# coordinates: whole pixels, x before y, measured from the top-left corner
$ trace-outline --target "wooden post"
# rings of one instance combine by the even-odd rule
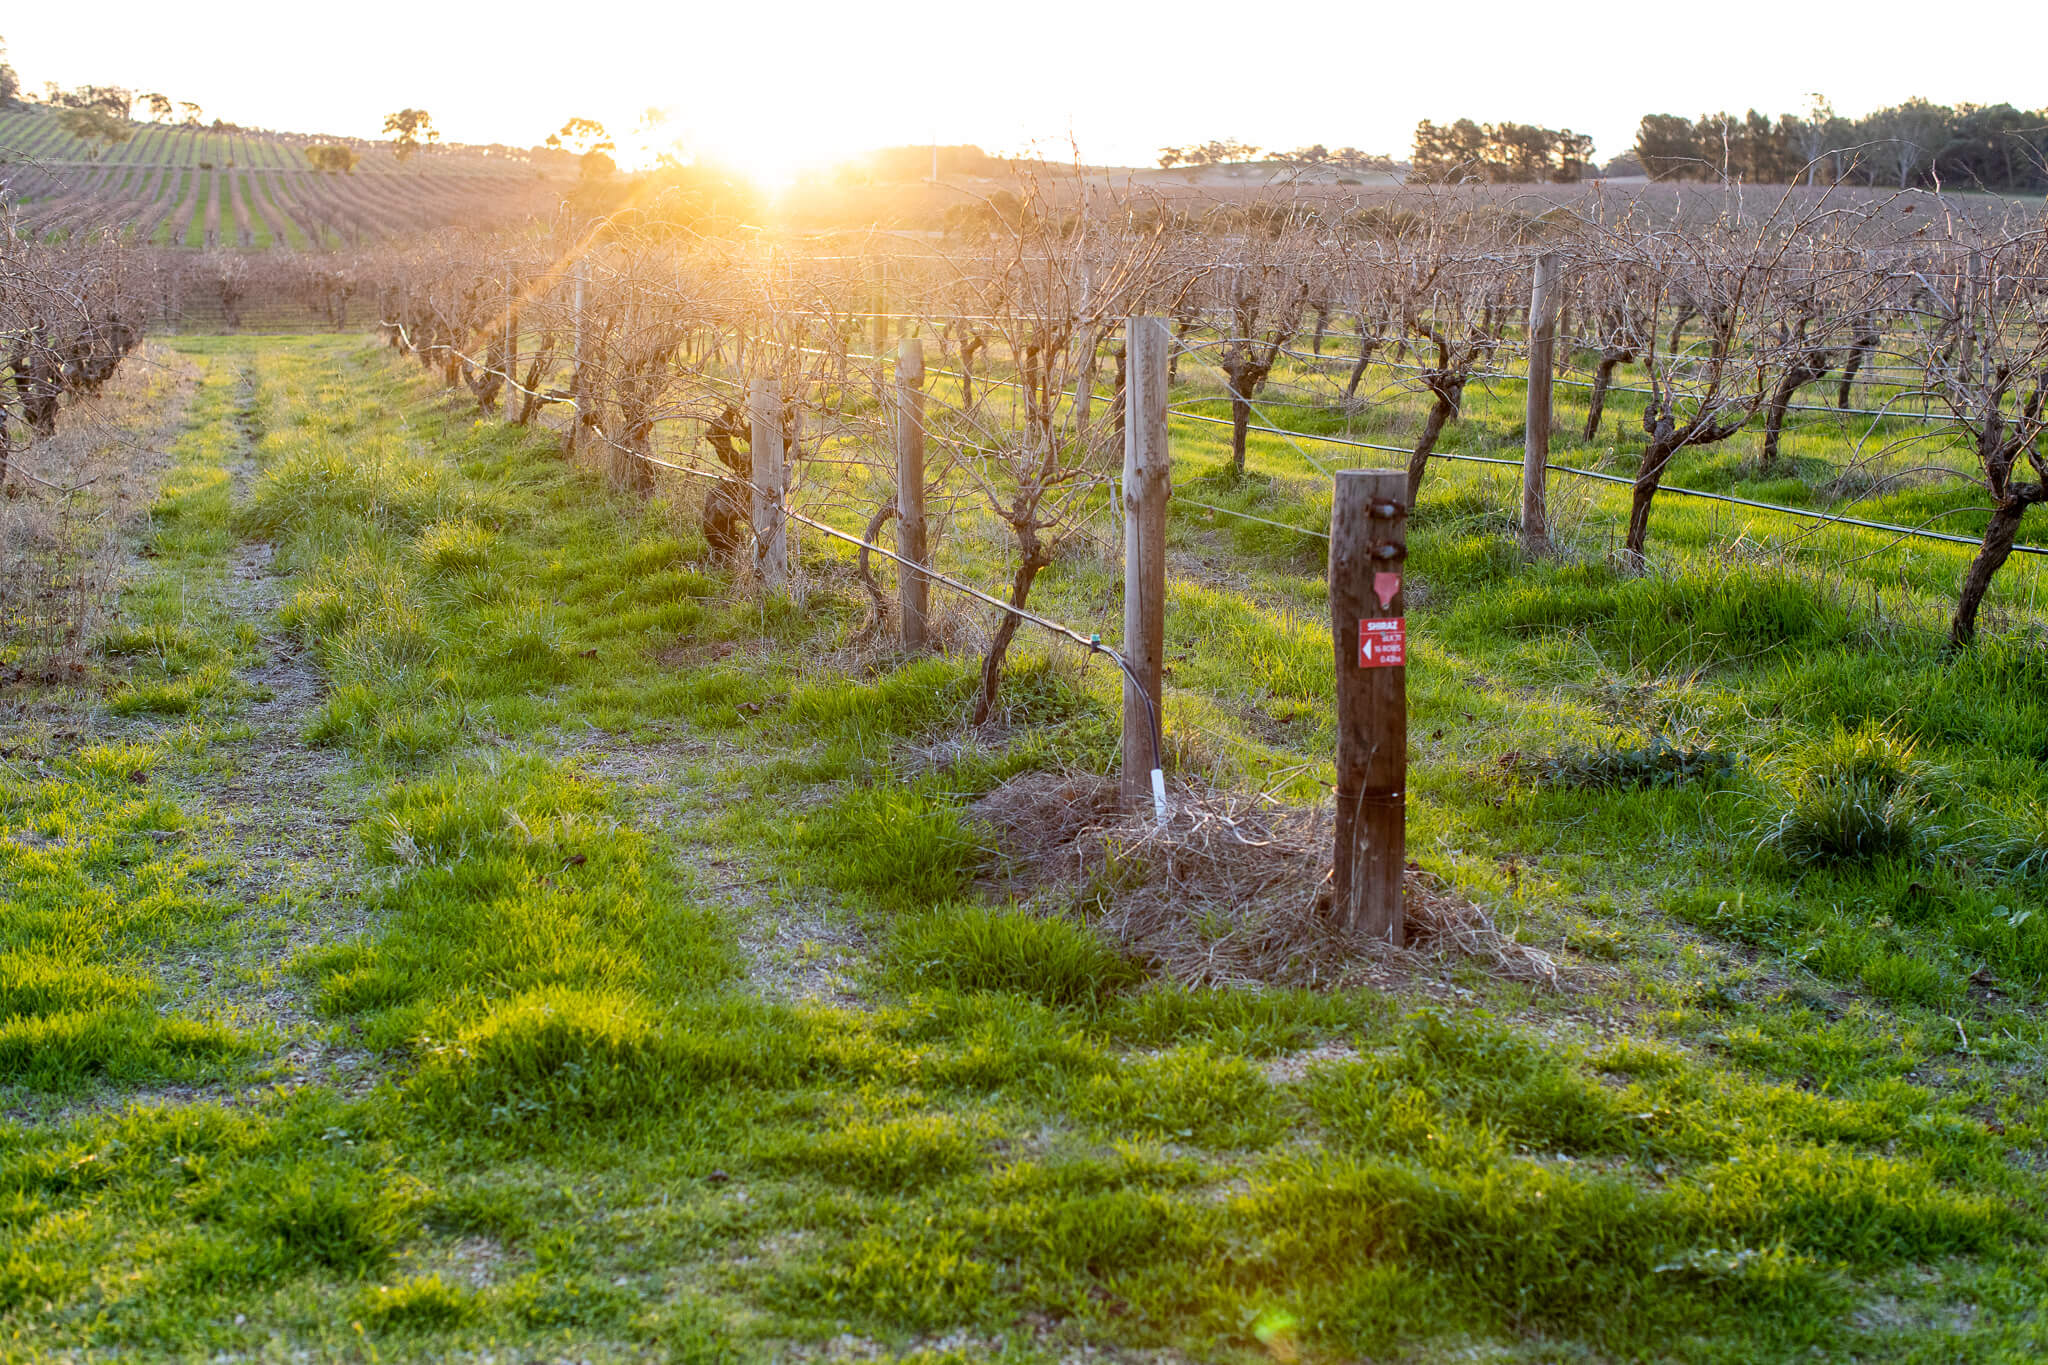
[[[779,382],[774,379],[753,380],[750,390],[752,512],[756,543],[756,569],[764,587],[781,589],[787,580],[787,547],[785,525],[782,514],[783,480],[783,415]]]
[[[1525,442],[1522,497],[1522,543],[1525,554],[1542,554],[1551,549],[1547,523],[1546,483],[1552,418],[1552,401],[1557,313],[1555,291],[1556,257],[1549,252],[1537,256],[1533,269],[1528,334],[1529,339],[1525,415]]]
[[[505,332],[505,355],[504,412],[506,422],[516,422],[520,409],[520,395],[517,385],[517,369],[519,326],[519,309],[514,276],[507,274],[507,312]]]
[[[900,343],[896,371],[896,429],[898,533],[898,554],[918,565],[926,564],[927,549],[924,499],[925,411],[923,342],[918,338],[906,338]],[[902,642],[908,649],[923,649],[927,640],[928,581],[923,574],[899,563],[898,579]]]
[[[1959,355],[1962,380],[1966,388],[1970,383],[1975,357],[1975,318],[1980,295],[1980,277],[1983,269],[1981,251],[1973,248],[1969,251],[1967,259],[1967,276],[1958,291],[1959,336]]]
[[[1092,425],[1093,381],[1098,345],[1096,328],[1091,324],[1078,327],[1075,334],[1079,346],[1078,373],[1075,384],[1074,410],[1076,433],[1085,446]],[[1092,307],[1092,270],[1086,255],[1086,227],[1087,185],[1084,178],[1082,189],[1082,219],[1080,303],[1079,313],[1086,318]]]
[[[1098,345],[1097,336],[1093,329],[1083,329],[1078,336],[1079,355],[1078,372],[1075,382],[1074,409],[1076,435],[1085,446],[1092,429],[1093,387]]]
[[[1406,942],[1402,892],[1405,852],[1406,696],[1405,679],[1405,470],[1342,470],[1337,472],[1331,526],[1329,573],[1337,688],[1336,811],[1332,917],[1341,928],[1399,946]]]
[[[887,297],[887,262],[885,257],[878,264],[878,273],[872,305],[870,353],[875,357],[874,394],[878,402],[885,400],[887,380],[883,367],[888,338]]]
[[[1171,489],[1167,416],[1167,366],[1173,340],[1165,319],[1137,316],[1126,323],[1127,380],[1124,432],[1125,586],[1123,654],[1130,671],[1123,688],[1121,797],[1127,807],[1141,807],[1149,797],[1157,818],[1164,820],[1165,803],[1161,728],[1166,516]]]
[[[585,312],[586,263],[580,259],[575,264],[572,278],[571,307],[573,322],[571,393],[572,399],[571,431],[569,449],[572,461],[578,453],[585,423],[588,398],[585,386],[586,349]]]

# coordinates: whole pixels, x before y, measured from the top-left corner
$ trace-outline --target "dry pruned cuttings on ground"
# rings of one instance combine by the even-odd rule
[[[972,806],[972,815],[990,827],[1005,863],[1002,882],[1032,904],[1054,912],[1093,898],[1089,922],[1108,939],[1177,982],[1198,986],[1269,985],[1325,988],[1403,982],[1455,960],[1469,961],[1502,978],[1557,987],[1560,969],[1550,956],[1499,931],[1484,910],[1455,895],[1427,873],[1409,872],[1405,904],[1411,945],[1404,950],[1334,928],[1326,914],[1330,848],[1328,811],[1262,806],[1250,799],[1183,785],[1174,793],[1168,822],[1118,809],[1116,783],[1095,775],[1033,773],[1001,785]]]

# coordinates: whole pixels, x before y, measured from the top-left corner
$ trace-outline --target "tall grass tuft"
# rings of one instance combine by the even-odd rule
[[[426,1060],[406,1088],[427,1112],[449,1123],[481,1122],[495,1127],[541,1120],[556,1122],[612,1116],[644,1103],[652,1096],[659,1068],[657,1030],[637,1003],[626,996],[545,987],[509,1000],[452,1040],[430,1044]]]
[[[1775,819],[1763,828],[1760,845],[1796,863],[1813,864],[1915,856],[1937,837],[1926,789],[1929,771],[1915,756],[1915,743],[1884,726],[1865,724],[1852,731],[1837,724],[1829,735],[1793,751],[1780,766],[1785,802]]]
[[[901,987],[1013,993],[1056,1007],[1095,1007],[1144,979],[1142,967],[1117,953],[1086,927],[1021,911],[947,905],[901,925],[886,948],[890,975]]]

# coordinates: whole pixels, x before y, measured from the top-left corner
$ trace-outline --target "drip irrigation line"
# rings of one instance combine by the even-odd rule
[[[1882,531],[1905,537],[1925,539],[1981,547],[1982,538],[1962,536],[1745,499],[1732,495],[1661,484],[1657,492],[1727,503],[1825,523]],[[1412,449],[1337,437],[1291,432],[1279,428],[1247,423],[1248,429],[1289,438],[1410,456]],[[1550,463],[1547,471],[1633,487],[1635,479]],[[1524,461],[1437,451],[1429,458],[1521,468]],[[1230,420],[1169,407],[1169,415],[1219,425],[1231,425]],[[2011,552],[2048,556],[2048,545],[2014,544]]]

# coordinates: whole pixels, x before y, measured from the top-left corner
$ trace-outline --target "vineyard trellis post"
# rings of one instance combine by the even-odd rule
[[[1402,470],[1341,470],[1336,472],[1329,550],[1329,593],[1332,615],[1337,692],[1336,807],[1332,915],[1339,928],[1402,947],[1406,939],[1402,893],[1405,858],[1406,692],[1405,574],[1407,473]]]
[[[896,429],[898,536],[900,555],[916,566],[927,565],[927,551],[924,494],[925,428],[925,370],[922,340],[912,337],[900,341],[896,376]],[[928,580],[917,569],[898,563],[898,577],[902,643],[908,649],[922,649],[927,642]]]
[[[1166,518],[1171,489],[1167,412],[1167,369],[1173,341],[1166,319],[1136,316],[1127,321],[1123,484],[1125,527],[1125,617],[1122,649],[1127,670],[1123,688],[1121,797],[1127,808],[1138,808],[1150,797],[1157,815],[1164,815],[1162,691]]]
[[[573,267],[571,301],[572,327],[571,428],[569,451],[572,461],[578,454],[586,417],[588,398],[585,379],[586,355],[585,301],[587,269],[585,261],[579,258]]]
[[[769,589],[784,588],[788,569],[786,532],[783,514],[783,417],[780,384],[775,378],[755,379],[750,388],[750,442],[752,493],[752,517],[756,540],[756,568],[762,584]]]
[[[516,422],[518,418],[520,397],[517,381],[518,365],[519,312],[516,277],[508,270],[506,276],[506,314],[504,340],[505,354],[504,372],[504,417],[507,422]]]
[[[878,401],[885,400],[887,379],[883,367],[888,335],[888,298],[887,289],[888,263],[886,255],[878,260],[876,284],[873,295],[873,305],[871,351],[875,365],[875,395]]]
[[[1975,334],[1977,310],[1982,296],[1981,276],[1984,268],[1981,250],[1971,249],[1966,259],[1967,278],[1960,284],[1958,313],[1960,325],[1959,350],[1960,372],[1965,385],[1970,383],[1975,360]]]
[[[1523,550],[1530,555],[1546,553],[1550,547],[1547,519],[1546,484],[1552,417],[1552,403],[1557,315],[1555,283],[1557,260],[1553,253],[1538,254],[1533,265],[1529,312],[1524,455],[1521,512]]]

